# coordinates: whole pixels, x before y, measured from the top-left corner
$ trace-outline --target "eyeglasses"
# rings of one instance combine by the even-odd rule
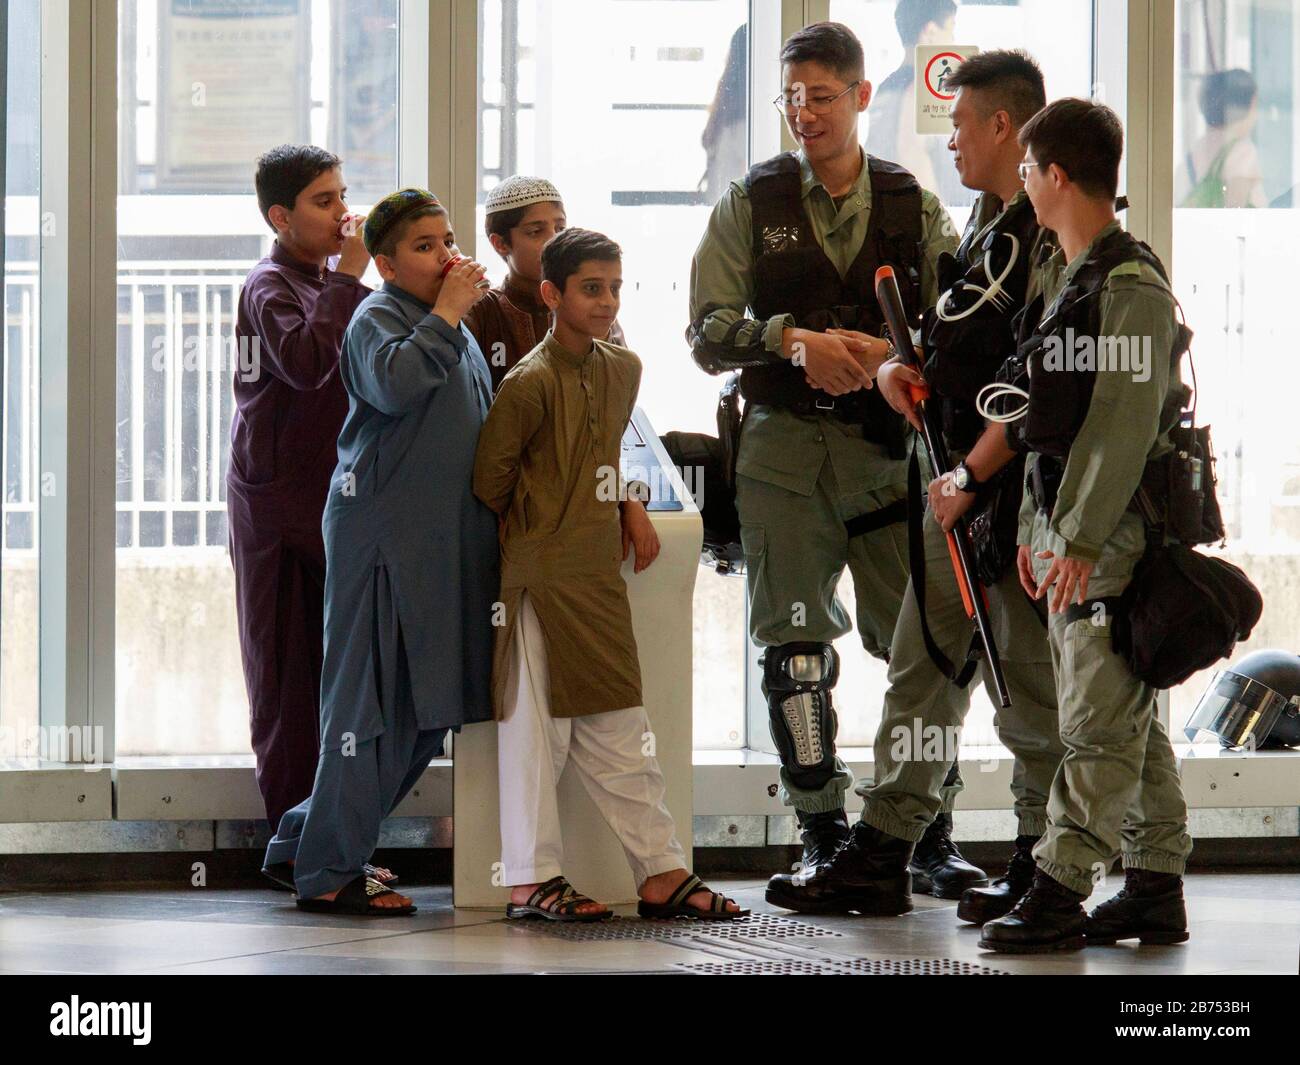
[[[782,92],[772,101],[775,107],[789,117],[795,117],[801,109],[820,116],[830,113],[836,101],[856,88],[861,81],[855,81],[836,95],[804,98],[801,89],[794,92]]]
[[[1034,168],[1042,168],[1051,164],[1023,162],[1018,165],[1018,174],[1022,183],[1027,181],[1030,170]]]

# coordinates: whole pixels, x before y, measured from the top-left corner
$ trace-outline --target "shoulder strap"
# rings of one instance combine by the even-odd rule
[[[914,304],[919,304],[923,233],[922,220],[922,190],[914,175],[901,165],[867,154],[867,161],[872,199],[868,232],[863,244],[863,249],[850,271],[856,271],[866,255],[874,254],[875,264],[888,263],[905,272],[911,288],[904,288],[904,300],[907,305],[909,291],[915,294]],[[908,313],[919,318],[920,306],[907,306]]]
[[[1003,221],[1002,230],[1007,231],[1023,226],[1027,229],[1035,228],[1038,224],[1032,203],[1026,196],[1022,201],[1014,205],[1006,211],[1006,216]]]
[[[1041,334],[1053,332],[1065,317],[1079,314],[1083,308],[1098,296],[1111,272],[1122,264],[1133,261],[1147,262],[1168,286],[1168,277],[1163,265],[1150,247],[1122,229],[1112,233],[1099,244],[1080,267],[1068,284],[1063,286],[1049,306],[1044,309],[1045,316],[1034,332]]]
[[[766,252],[785,249],[812,239],[802,202],[802,184],[799,161],[793,152],[786,152],[754,165],[748,172],[744,182],[751,201],[753,254],[756,260]]]
[[[920,189],[919,183],[913,174],[900,164],[867,153],[866,158],[872,182],[873,193],[877,188],[884,188],[892,191],[898,189]]]
[[[1121,228],[1101,242],[1090,259],[1082,266],[1079,272],[1099,273],[1102,281],[1118,266],[1134,260],[1150,265],[1167,285],[1168,275],[1164,265],[1149,245]]]
[[[1225,143],[1210,163],[1202,181],[1213,181],[1216,186],[1221,186],[1223,170],[1229,155],[1239,142],[1239,139]],[[1223,193],[1220,187],[1219,192],[1221,198]]]
[[[919,241],[921,236],[921,187],[913,174],[898,164],[867,154],[867,162],[872,198],[872,224],[891,232],[908,233]]]
[[[799,175],[799,161],[793,152],[784,152],[751,166],[743,180],[747,191],[752,196],[755,185],[767,179],[793,174]]]
[[[1071,624],[1077,621],[1095,617],[1095,608],[1101,605],[1104,615],[1110,615],[1119,611],[1124,599],[1120,596],[1110,596],[1090,599],[1082,603],[1075,603],[1068,605],[1065,611],[1065,619],[1067,624]]]

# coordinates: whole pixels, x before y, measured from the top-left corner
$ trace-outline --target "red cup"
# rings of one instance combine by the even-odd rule
[[[445,279],[451,268],[463,261],[465,257],[459,255],[455,255],[445,264],[440,274],[440,279]],[[487,289],[491,287],[491,282],[485,277],[476,282],[476,287],[480,289]]]

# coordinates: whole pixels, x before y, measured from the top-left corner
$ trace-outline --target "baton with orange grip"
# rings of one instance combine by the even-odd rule
[[[959,588],[967,616],[974,619],[975,611],[970,589],[963,577],[963,570],[959,556],[956,538],[950,531],[947,535],[947,543],[951,561],[958,578]],[[930,392],[928,384],[916,384],[908,383],[907,387],[913,406],[919,410],[923,408],[924,401],[929,400]],[[914,356],[907,360],[909,365],[920,372],[920,366]],[[984,600],[987,605],[987,596],[983,595]],[[892,275],[892,267],[884,267],[890,270]]]
[[[964,578],[964,574],[959,555],[956,536],[950,531],[947,535],[947,543],[951,562],[958,579],[959,589],[967,616],[973,619],[976,614],[970,588]],[[907,387],[913,406],[919,410],[923,409],[924,402],[930,398],[929,384],[916,384],[908,383]],[[910,366],[920,372],[921,367],[914,356],[909,359],[904,356]],[[982,598],[987,606],[987,596],[981,587]],[[892,267],[884,267],[890,270],[892,275]]]
[[[986,592],[976,573],[967,522],[963,516],[947,535],[949,552],[967,616],[973,619],[981,641],[1000,704],[1003,708],[1010,707],[1011,701],[988,615]],[[921,367],[916,357],[894,270],[885,264],[877,270],[875,277],[876,296],[892,339],[892,345],[904,363],[920,373]],[[910,396],[917,410],[923,429],[922,435],[935,476],[942,476],[950,472],[950,463],[937,415],[929,406],[929,390],[927,386],[909,385]]]

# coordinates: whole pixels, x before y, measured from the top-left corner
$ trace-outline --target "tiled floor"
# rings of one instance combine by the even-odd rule
[[[393,973],[814,971],[843,972],[946,970],[1022,973],[1212,974],[1245,973],[1295,974],[1300,956],[1300,874],[1195,874],[1186,881],[1193,938],[1182,946],[1139,948],[1135,943],[1042,957],[994,955],[978,949],[978,930],[955,921],[954,904],[918,896],[913,913],[894,919],[804,918],[767,907],[760,880],[727,881],[726,891],[757,912],[780,918],[718,928],[693,922],[643,923],[630,919],[571,935],[568,929],[531,922],[507,922],[497,913],[453,910],[447,886],[409,887],[421,911],[415,917],[390,919],[334,918],[297,912],[289,895],[268,890],[218,890],[0,894],[0,973]],[[1092,903],[1119,889],[1114,876]]]

